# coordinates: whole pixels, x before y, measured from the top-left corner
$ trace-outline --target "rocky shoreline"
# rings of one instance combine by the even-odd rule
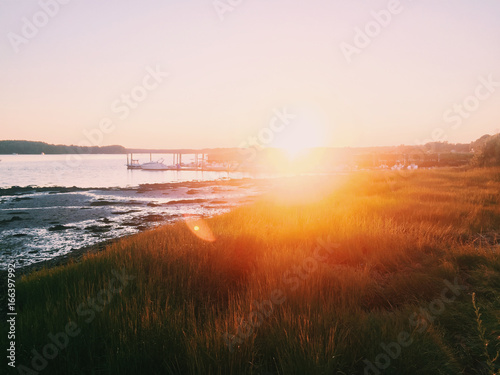
[[[37,265],[50,266],[58,265],[69,259],[74,259],[89,251],[95,251],[108,242],[166,223],[176,221],[185,214],[199,216],[212,216],[226,212],[233,207],[249,202],[264,191],[269,184],[268,180],[241,179],[235,180],[201,181],[141,185],[136,188],[115,188],[93,189],[54,187],[14,187],[0,190],[0,269],[4,269],[9,261],[15,260],[18,269],[29,270]]]

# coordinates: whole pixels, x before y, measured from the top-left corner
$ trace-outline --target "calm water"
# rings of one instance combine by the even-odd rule
[[[61,155],[0,155],[0,188],[5,188],[13,186],[27,186],[31,185],[43,187],[52,186],[92,188],[117,187],[133,187],[146,183],[161,183],[198,180],[214,180],[224,178],[240,178],[248,176],[242,173],[187,171],[157,171],[127,170],[126,165],[126,155],[79,155],[80,161],[75,162],[75,156]],[[134,159],[139,159],[141,163],[149,161],[149,155],[134,155]],[[153,160],[163,157],[168,165],[171,161],[171,156],[153,155]],[[189,158],[183,158],[183,162],[190,162]]]

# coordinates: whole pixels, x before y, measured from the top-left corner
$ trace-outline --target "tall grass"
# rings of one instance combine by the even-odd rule
[[[482,318],[482,314],[476,302],[476,297],[474,292],[472,295],[472,302],[474,309],[476,317],[478,336],[483,346],[484,356],[486,364],[491,375],[496,375],[500,372],[496,371],[499,367],[496,363],[500,356],[500,352],[498,350],[495,355],[490,354],[490,341],[487,337],[486,329],[484,326]]]
[[[363,172],[352,176],[293,178],[286,181],[256,203],[204,221],[201,230],[210,230],[216,241],[203,241],[184,222],[168,225],[127,238],[111,245],[104,252],[88,256],[81,262],[34,273],[19,280],[17,288],[18,317],[17,326],[18,363],[30,366],[33,348],[39,351],[49,342],[47,334],[62,331],[70,320],[82,330],[41,373],[54,374],[362,374],[367,360],[373,362],[383,350],[381,345],[395,341],[403,330],[411,334],[412,344],[402,350],[383,372],[389,374],[487,374],[489,370],[484,365],[482,344],[476,330],[476,316],[470,306],[470,289],[485,303],[481,323],[493,332],[500,316],[500,259],[498,242],[500,223],[500,169],[416,171],[405,175],[394,172]],[[123,270],[135,277],[98,312],[89,324],[77,311],[78,306],[97,296],[113,277],[112,270]],[[467,288],[421,331],[409,319],[438,298],[447,280],[453,283],[455,279]],[[241,333],[258,305],[266,304],[278,292],[282,300],[249,332]],[[319,242],[330,243],[330,252],[321,249],[321,262],[315,256]],[[230,352],[226,340],[239,331],[241,337]]]

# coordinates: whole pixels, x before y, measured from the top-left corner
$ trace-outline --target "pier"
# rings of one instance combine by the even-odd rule
[[[206,149],[200,150],[185,149],[181,150],[144,150],[136,149],[134,150],[127,150],[127,163],[126,165],[128,169],[138,169],[150,171],[180,170],[187,171],[228,171],[235,170],[239,165],[237,160],[231,158],[227,151],[222,151]],[[149,161],[140,161],[137,157],[138,153],[142,156],[149,155]],[[154,155],[166,156],[167,160],[163,159],[155,159]],[[183,163],[183,155],[185,160],[190,156],[192,161],[188,163]],[[134,160],[134,153],[136,157]]]

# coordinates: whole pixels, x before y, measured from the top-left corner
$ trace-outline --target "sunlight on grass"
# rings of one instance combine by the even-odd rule
[[[383,372],[389,374],[436,374],[487,373],[482,363],[483,349],[476,333],[474,312],[470,307],[469,289],[455,300],[420,334],[409,322],[409,318],[440,295],[444,281],[457,279],[485,302],[482,325],[494,328],[500,307],[499,205],[500,169],[451,170],[419,171],[404,176],[390,172],[363,172],[350,176],[291,178],[255,204],[238,208],[227,214],[208,219],[190,218],[127,238],[109,246],[105,252],[87,256],[82,262],[35,273],[23,278],[18,286],[20,363],[30,363],[31,349],[44,347],[49,332],[59,330],[70,320],[82,327],[82,334],[71,341],[63,354],[50,362],[47,373],[93,373],[97,367],[107,373],[134,374],[145,368],[152,373],[183,374],[305,374],[363,373],[365,358],[375,358],[381,350],[380,344],[396,340],[401,331],[411,332],[412,344]],[[123,269],[136,277],[87,325],[77,313],[77,307],[97,294],[109,282],[112,270]],[[236,336],[258,311],[265,317],[236,343],[233,351],[228,350],[225,334]],[[281,291],[281,303],[272,303],[272,312],[261,313],[266,302],[277,296],[276,291]]]

